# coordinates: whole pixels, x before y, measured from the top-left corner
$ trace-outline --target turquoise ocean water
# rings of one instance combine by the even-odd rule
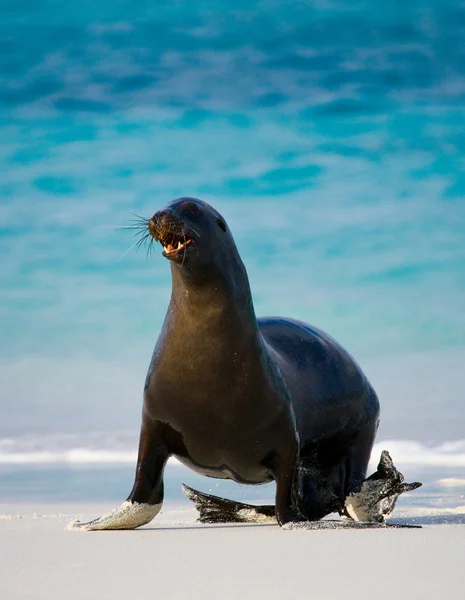
[[[91,496],[95,486],[66,468],[83,454],[99,464],[126,464],[111,453],[135,451],[145,370],[168,303],[170,287],[168,267],[160,256],[126,251],[133,243],[130,232],[114,231],[135,213],[149,216],[173,197],[193,194],[215,205],[227,218],[249,272],[257,315],[280,314],[302,319],[328,330],[356,356],[379,391],[383,410],[380,440],[395,440],[401,457],[426,469],[432,453],[443,455],[430,480],[441,478],[441,468],[464,469],[465,409],[463,398],[465,363],[465,42],[465,3],[458,0],[314,1],[159,2],[133,1],[61,3],[50,0],[0,0],[0,463],[0,497],[60,496],[60,482],[65,481],[64,497]],[[128,431],[124,444],[115,432]],[[109,452],[104,461],[97,452]]]

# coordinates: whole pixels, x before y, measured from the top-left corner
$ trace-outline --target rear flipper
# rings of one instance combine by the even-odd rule
[[[388,452],[383,450],[376,472],[363,481],[359,490],[351,493],[347,496],[342,514],[356,521],[373,522],[383,523],[393,511],[399,495],[403,493],[416,489],[423,484],[416,482],[408,484],[403,482],[405,477],[396,469]]]
[[[268,505],[256,506],[226,499],[203,493],[193,489],[183,483],[183,490],[188,499],[194,503],[199,513],[198,521],[204,523],[276,523],[275,509],[275,505]]]

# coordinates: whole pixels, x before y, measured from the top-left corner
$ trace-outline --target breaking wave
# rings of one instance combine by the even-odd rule
[[[7,465],[84,464],[132,465],[136,462],[138,437],[135,433],[97,433],[81,435],[75,434],[39,436],[33,435],[0,438],[0,464]],[[397,465],[409,465],[443,467],[465,467],[465,440],[451,441],[435,445],[429,445],[421,442],[409,440],[386,440],[375,443],[372,454],[372,466],[376,464],[382,450],[387,449]]]

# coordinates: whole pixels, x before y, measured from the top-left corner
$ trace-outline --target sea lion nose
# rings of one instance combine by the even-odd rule
[[[175,216],[172,211],[167,209],[164,209],[157,212],[152,216],[151,221],[152,221],[160,226],[166,225],[167,224],[174,220]]]
[[[150,219],[148,223],[148,228],[151,235],[156,238],[158,237],[158,233],[163,229],[163,224],[167,225],[166,224],[167,220],[167,210],[162,210],[155,213]]]
[[[157,237],[158,225],[157,214],[156,214],[152,216],[148,222],[148,229],[150,234],[156,239]]]
[[[151,218],[148,223],[148,228],[150,233],[154,238],[158,240],[162,235],[164,231],[169,231],[172,227],[174,222],[176,222],[176,218],[172,211],[167,209],[163,209],[155,213]]]

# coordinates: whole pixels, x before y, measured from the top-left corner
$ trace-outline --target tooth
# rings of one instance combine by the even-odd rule
[[[178,244],[177,249],[180,249],[182,246],[182,244],[179,240]]]

